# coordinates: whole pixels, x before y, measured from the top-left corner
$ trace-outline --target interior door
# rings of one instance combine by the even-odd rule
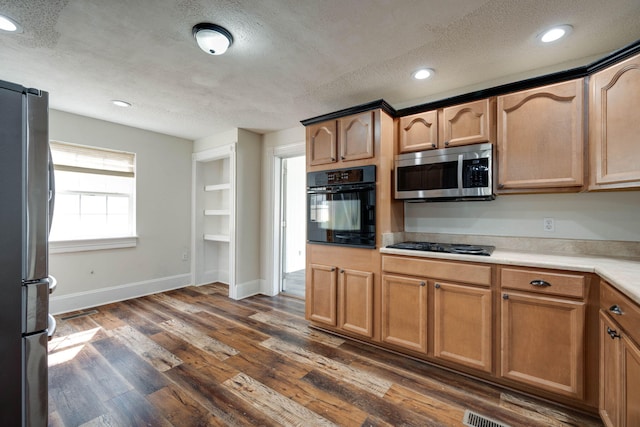
[[[305,294],[306,222],[306,175],[305,170],[306,164],[305,156],[283,158],[282,163],[281,190],[281,216],[282,220],[281,247],[281,270],[282,274],[281,291],[291,295],[304,298]]]

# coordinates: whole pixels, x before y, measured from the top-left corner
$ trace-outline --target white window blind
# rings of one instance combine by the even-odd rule
[[[50,144],[54,166],[56,186],[56,198],[50,240],[55,241],[109,239],[135,236],[135,153],[116,151],[102,148],[52,141]]]

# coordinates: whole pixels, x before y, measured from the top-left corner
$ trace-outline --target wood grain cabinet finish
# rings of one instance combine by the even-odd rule
[[[591,165],[589,190],[640,187],[640,106],[640,54],[592,75],[589,84],[589,140]]]
[[[584,160],[583,103],[584,83],[583,78],[566,82],[514,93],[497,97],[498,116],[497,120],[498,182],[498,192],[527,192],[580,191],[584,183]]]
[[[339,320],[341,329],[370,338],[373,336],[373,323],[374,273],[349,269],[339,269],[339,280],[338,297],[339,305]]]
[[[501,376],[540,389],[582,400],[584,394],[585,312],[585,302],[524,293],[515,291],[503,290],[501,310]]]
[[[440,134],[441,148],[488,142],[492,141],[495,127],[495,99],[484,99],[481,100],[444,108],[441,115],[442,119],[440,129]]]
[[[640,307],[614,289],[602,280],[600,290],[600,392],[599,407],[601,417],[606,426],[618,427],[640,426]]]
[[[433,307],[434,321],[433,343],[434,357],[453,362],[487,372],[492,372],[492,305],[490,289],[436,281],[434,285]]]
[[[392,275],[382,275],[382,342],[423,353],[427,353],[427,290],[426,281],[418,279]]]
[[[318,264],[310,264],[308,269],[307,276],[306,287],[308,319],[317,322],[332,326],[337,326],[337,268],[333,266],[322,265]]]
[[[428,150],[438,148],[438,133],[437,110],[434,110],[403,117],[399,119],[399,151],[402,153]]]
[[[307,152],[307,158],[310,166],[335,163],[337,160],[337,121],[333,120],[325,122],[311,125],[306,128]]]
[[[345,117],[338,119],[339,135],[339,149],[341,161],[349,161],[374,158],[374,112],[369,111],[367,112]]]

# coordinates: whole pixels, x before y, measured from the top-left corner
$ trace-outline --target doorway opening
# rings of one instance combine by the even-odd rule
[[[281,274],[280,291],[284,294],[301,298],[305,297],[306,234],[306,163],[305,156],[282,158],[281,166],[280,193],[280,214],[281,222],[280,257],[281,263],[280,268]]]

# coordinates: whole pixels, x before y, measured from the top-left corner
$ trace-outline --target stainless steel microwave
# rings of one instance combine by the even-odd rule
[[[495,198],[493,191],[492,174],[492,143],[478,144],[404,154],[395,157],[395,199],[401,199],[419,201],[476,200],[491,200]]]

